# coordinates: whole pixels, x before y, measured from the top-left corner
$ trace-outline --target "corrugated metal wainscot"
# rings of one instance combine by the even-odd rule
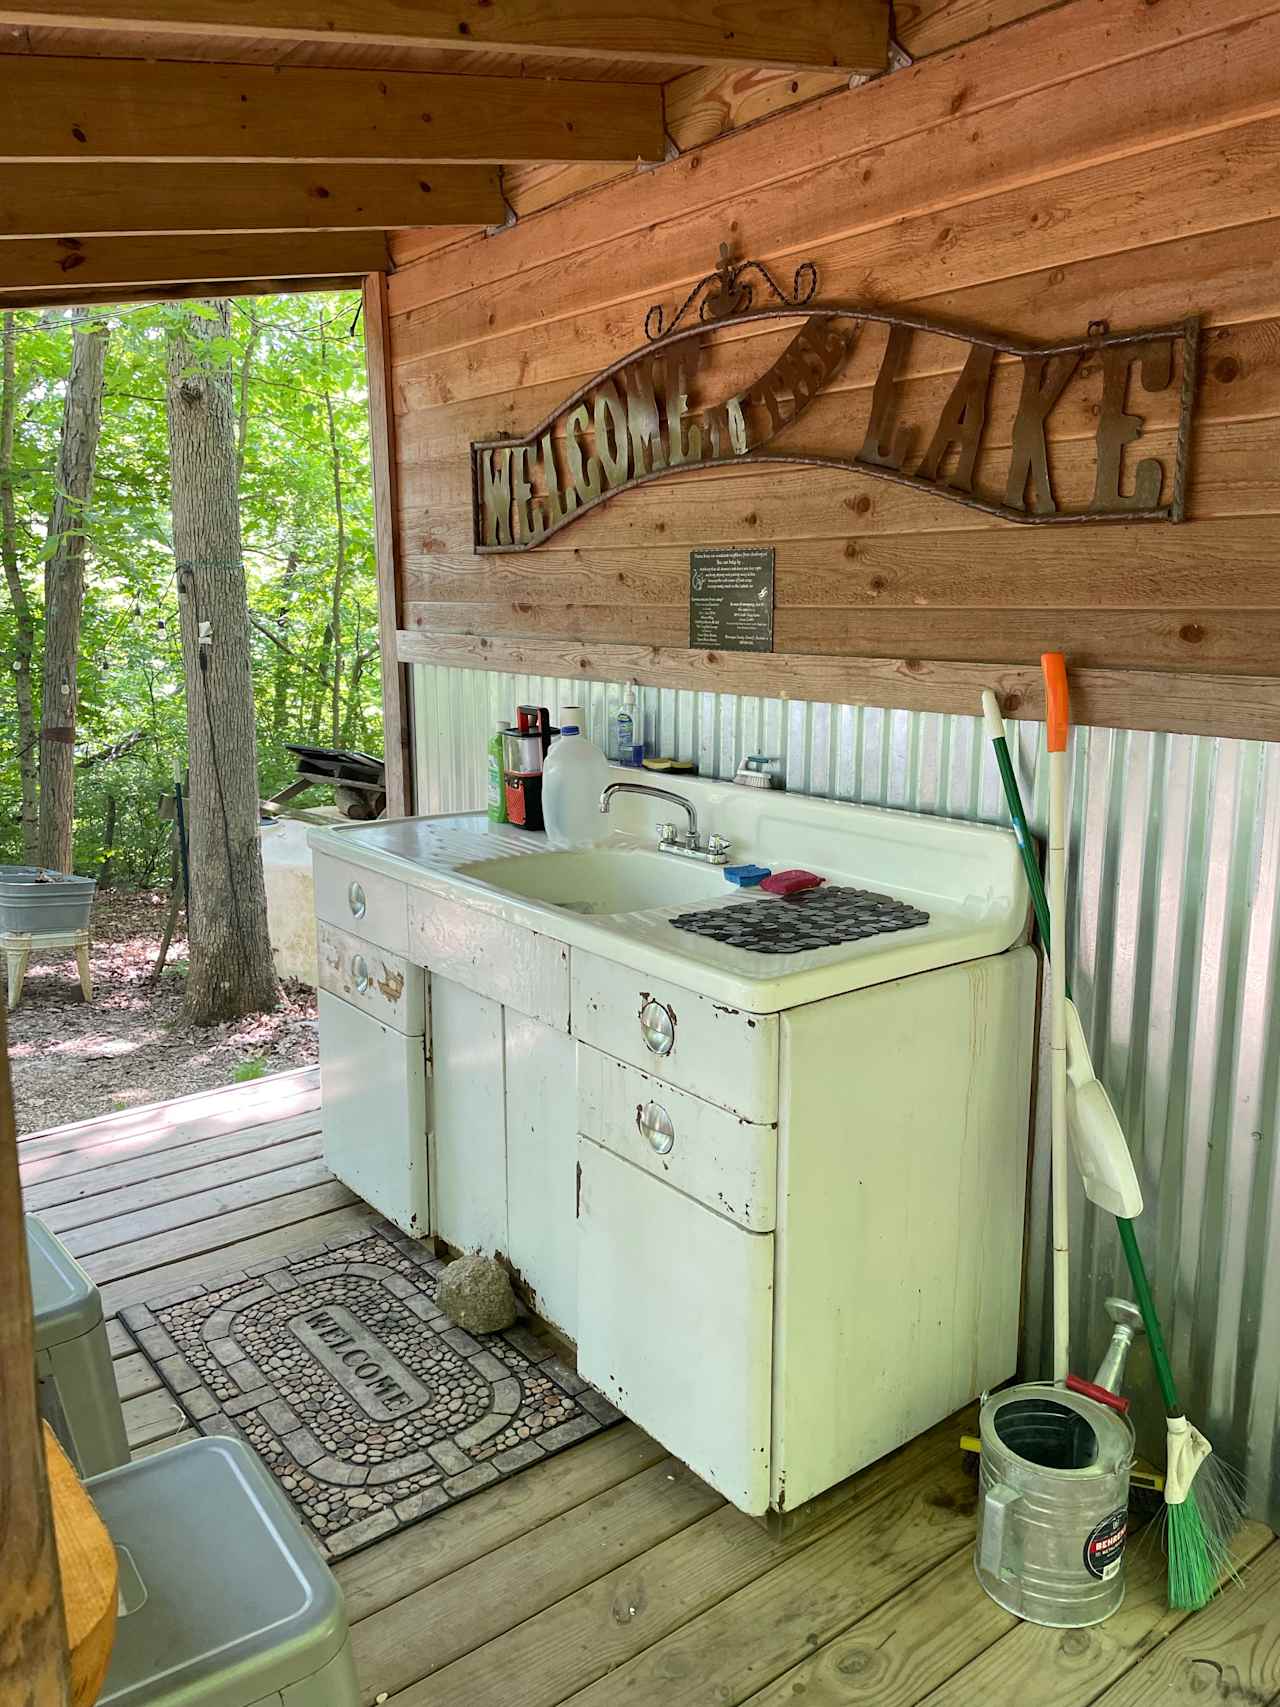
[[[1071,977],[1100,1073],[1125,1125],[1148,1199],[1139,1230],[1188,1412],[1246,1476],[1254,1514],[1280,1525],[1280,971],[1280,744],[1084,728],[1073,735]],[[791,791],[991,822],[1004,822],[1003,799],[980,719],[644,688],[639,692],[647,750],[694,758],[703,774],[728,779],[745,752],[775,757]],[[517,702],[585,705],[590,735],[600,744],[623,687],[419,665],[412,671],[419,811],[471,810],[483,805],[486,740]],[[1073,1215],[1073,1363],[1089,1374],[1107,1344],[1102,1299],[1129,1286],[1113,1224],[1077,1194]],[[1025,1374],[1047,1372],[1047,1096],[1040,1101],[1025,1339]],[[1042,725],[1010,723],[1008,730],[1033,825],[1044,834],[1047,800]],[[1139,1349],[1131,1361],[1141,1448],[1160,1460],[1163,1423],[1148,1359]]]

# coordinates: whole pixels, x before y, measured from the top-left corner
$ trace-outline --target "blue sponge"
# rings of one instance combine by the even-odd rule
[[[725,867],[723,874],[728,882],[743,888],[755,886],[770,875],[770,868],[752,864]]]

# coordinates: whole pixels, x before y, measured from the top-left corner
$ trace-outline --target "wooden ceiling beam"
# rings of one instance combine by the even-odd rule
[[[208,285],[259,278],[297,278],[359,275],[386,270],[389,262],[383,233],[353,231],[317,233],[267,233],[247,235],[180,234],[173,236],[70,238],[0,241],[0,291],[39,292],[45,300],[57,301],[60,290],[86,291],[128,286]]]
[[[360,290],[367,275],[351,275],[255,278],[247,280],[218,280],[215,285],[203,281],[157,285],[119,285],[97,289],[0,290],[0,311],[11,309],[43,311],[81,306],[115,307],[122,304],[218,297],[253,296],[272,294],[313,294],[321,291]]]
[[[686,0],[559,0],[328,0],[322,9],[314,0],[59,0],[58,4],[0,2],[0,23],[186,35],[383,44],[576,58],[601,58],[738,67],[831,68],[870,74],[887,69],[890,0],[717,0],[717,4],[692,4]]]
[[[13,238],[196,232],[302,231],[477,226],[501,224],[506,211],[495,166],[317,165],[269,164],[35,163],[0,165],[0,241]]]
[[[170,161],[455,163],[521,161],[658,161],[665,153],[660,86],[445,75],[13,55],[0,58],[0,162]]]

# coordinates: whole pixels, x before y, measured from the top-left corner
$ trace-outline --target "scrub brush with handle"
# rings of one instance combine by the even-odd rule
[[[1167,1415],[1165,1509],[1169,1604],[1176,1609],[1197,1610],[1209,1602],[1224,1576],[1235,1576],[1230,1544],[1244,1513],[1237,1474],[1212,1453],[1210,1442],[1188,1421],[1180,1405],[1165,1341],[1131,1215],[1118,1212],[1086,1174],[1086,1195],[1114,1215]],[[996,695],[988,689],[982,694],[985,723],[994,749],[1044,948],[1050,953],[1051,931],[1047,899],[1009,751]]]

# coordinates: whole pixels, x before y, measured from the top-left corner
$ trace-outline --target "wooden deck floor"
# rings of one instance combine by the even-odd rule
[[[958,1461],[955,1425],[940,1428],[864,1474],[854,1497],[813,1531],[779,1546],[631,1425],[624,1424],[340,1563],[365,1703],[386,1692],[395,1707],[734,1707],[847,1707],[851,1704],[945,1707],[1202,1707],[1221,1702],[1257,1707],[1280,1703],[1280,1546],[1260,1524],[1243,1534],[1244,1582],[1192,1619],[1164,1609],[1159,1546],[1133,1547],[1127,1603],[1106,1625],[1089,1632],[1056,1632],[1017,1623],[983,1596],[971,1573],[974,1485]],[[108,1311],[363,1227],[371,1213],[325,1171],[320,1155],[317,1075],[310,1070],[28,1137],[20,1147],[27,1202],[66,1240],[101,1286]],[[152,1452],[181,1438],[182,1419],[118,1324],[111,1326],[115,1365],[134,1453]]]

